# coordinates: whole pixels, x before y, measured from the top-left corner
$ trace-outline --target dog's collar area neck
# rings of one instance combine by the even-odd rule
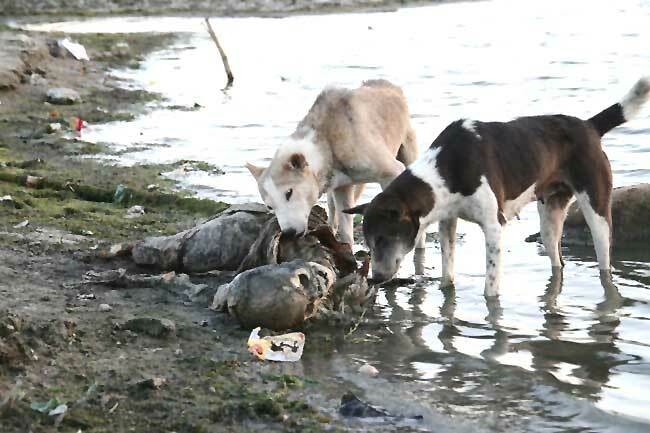
[[[335,171],[342,171],[340,162],[335,157],[331,150],[322,155],[324,164],[313,172],[319,187],[321,195],[327,192],[332,185]]]

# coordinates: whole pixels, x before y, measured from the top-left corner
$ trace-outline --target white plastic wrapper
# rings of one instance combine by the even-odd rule
[[[248,341],[248,350],[260,360],[266,360],[286,362],[295,362],[301,359],[305,341],[305,335],[300,332],[289,333],[277,336],[269,336],[261,338],[259,336],[260,326],[251,331]]]

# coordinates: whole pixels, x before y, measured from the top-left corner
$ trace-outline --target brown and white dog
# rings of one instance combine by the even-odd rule
[[[588,120],[562,115],[549,115],[519,118],[506,123],[459,120],[446,127],[424,154],[369,203],[345,211],[364,214],[363,228],[365,240],[371,251],[373,278],[380,281],[391,278],[396,272],[405,254],[413,248],[416,238],[422,235],[428,224],[439,221],[443,284],[452,284],[454,279],[454,254],[457,218],[461,218],[481,225],[485,236],[486,252],[485,296],[497,296],[500,276],[502,227],[526,204],[537,199],[542,240],[553,267],[562,268],[560,244],[567,207],[574,195],[591,231],[601,273],[610,273],[610,252],[612,176],[609,162],[602,148],[601,137],[610,130],[633,117],[650,97],[650,77],[640,79],[623,99]]]
[[[321,92],[305,117],[298,125],[295,131],[276,152],[269,167],[257,167],[251,164],[246,165],[256,180],[262,198],[266,204],[274,209],[283,234],[300,236],[306,232],[309,212],[323,193],[328,193],[330,223],[335,226],[338,221],[339,236],[342,242],[353,243],[353,217],[341,211],[355,205],[362,185],[355,190],[355,185],[376,182],[385,187],[411,163],[417,159],[418,150],[414,131],[410,124],[407,102],[400,88],[385,80],[369,80],[357,89],[327,88]]]

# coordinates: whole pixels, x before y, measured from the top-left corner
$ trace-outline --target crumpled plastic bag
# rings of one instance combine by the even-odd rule
[[[266,360],[286,362],[294,362],[300,360],[302,355],[305,341],[305,335],[300,332],[289,333],[277,336],[268,336],[259,338],[260,326],[252,330],[247,343],[249,352],[256,356],[259,360]]]

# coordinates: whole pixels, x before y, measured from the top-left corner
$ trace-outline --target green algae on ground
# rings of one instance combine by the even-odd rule
[[[15,203],[15,208],[7,208],[0,219],[8,225],[14,225],[28,219],[32,225],[54,227],[76,234],[94,233],[99,238],[113,240],[137,240],[145,236],[156,235],[170,235],[182,230],[176,223],[213,215],[226,208],[226,204],[205,199],[199,199],[171,194],[130,190],[124,203],[117,205],[113,204],[114,189],[103,189],[93,186],[44,180],[40,189],[24,187],[26,176],[8,172],[0,172],[0,195],[10,195]],[[145,214],[135,219],[126,219],[125,205],[136,204],[145,206]]]

